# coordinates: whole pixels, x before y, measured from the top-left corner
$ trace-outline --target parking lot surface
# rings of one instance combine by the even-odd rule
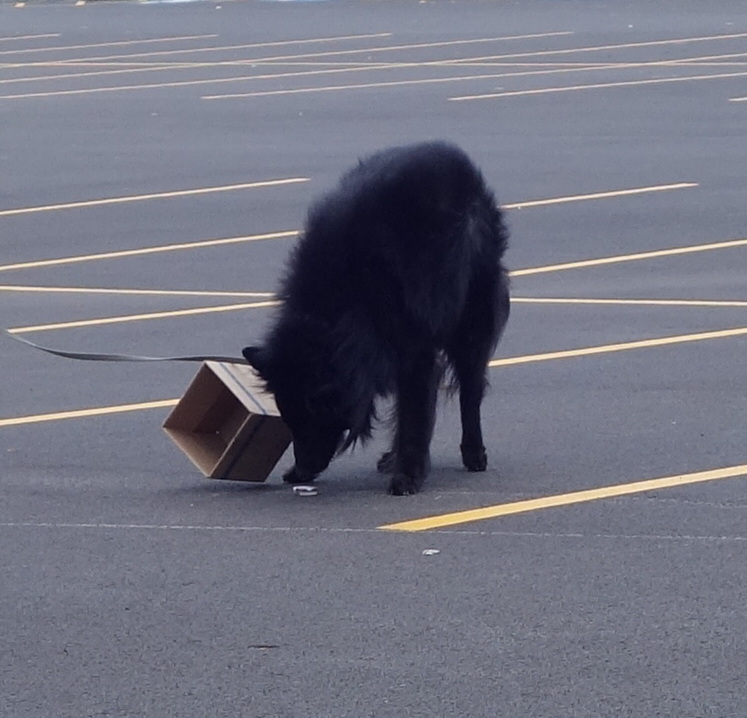
[[[747,213],[747,15],[740,1],[390,2],[2,3],[0,15],[0,325],[18,338],[64,350],[158,355],[233,354],[261,336],[273,312],[273,293],[309,203],[361,156],[382,147],[434,137],[464,146],[496,191],[511,229],[512,317],[490,368],[491,389],[483,410],[490,465],[484,474],[461,470],[457,403],[443,397],[432,449],[433,470],[422,494],[390,498],[374,465],[388,438],[383,426],[370,444],[338,459],[318,481],[319,495],[298,498],[278,477],[290,458],[262,485],[204,479],[159,428],[197,369],[191,364],[111,364],[60,359],[0,336],[0,612],[2,623],[0,714],[9,718],[156,717],[589,717],[739,718],[747,714],[747,588],[747,435]]]

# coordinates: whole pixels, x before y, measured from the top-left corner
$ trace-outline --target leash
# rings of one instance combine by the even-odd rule
[[[244,357],[232,357],[220,355],[183,355],[159,357],[122,354],[77,352],[65,351],[43,346],[15,335],[7,330],[3,329],[3,333],[12,339],[40,351],[53,355],[71,359],[87,361],[122,362],[198,362],[211,361],[238,364],[249,364]]]

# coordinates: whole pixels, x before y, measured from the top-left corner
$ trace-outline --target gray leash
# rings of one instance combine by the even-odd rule
[[[240,364],[248,364],[244,357],[231,357],[219,355],[195,355],[158,357],[121,354],[97,353],[62,351],[40,345],[15,335],[6,330],[2,330],[8,337],[33,348],[49,354],[71,359],[89,361],[122,362],[199,362],[210,361]]]

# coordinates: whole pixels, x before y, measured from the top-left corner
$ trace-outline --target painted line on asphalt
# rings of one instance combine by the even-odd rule
[[[549,56],[601,51],[606,52],[613,50],[685,44],[697,42],[736,39],[747,37],[747,33],[735,33],[711,36],[695,36],[691,37],[629,43],[589,46],[517,53],[509,55],[498,55],[482,59],[500,59],[530,57]]]
[[[295,60],[263,61],[263,65],[271,68],[298,67],[330,68],[369,69],[373,70],[384,69],[406,69],[411,67],[448,68],[469,66],[494,68],[501,67],[563,69],[587,68],[600,69],[626,69],[631,63],[607,62],[596,61],[592,62],[515,62],[481,61],[479,56],[471,58],[428,60],[417,62],[411,62],[388,60],[353,61],[349,60]],[[246,60],[230,61],[219,64],[246,65]],[[297,76],[304,76],[311,73],[299,72]],[[666,61],[668,65],[677,61]],[[6,66],[0,63],[0,67]]]
[[[63,63],[73,63],[93,61],[125,60],[135,58],[151,57],[182,54],[192,54],[214,52],[220,52],[283,46],[290,45],[294,47],[310,44],[391,37],[392,33],[385,32],[351,35],[333,36],[295,40],[272,41],[234,45],[222,45],[206,47],[165,50],[160,50],[112,55],[80,57],[59,61]],[[311,53],[283,56],[279,57],[314,57],[318,55],[335,54],[339,52],[367,52],[371,50],[367,48],[347,51],[327,51],[319,53]],[[247,58],[245,62],[261,62],[268,59],[273,59],[273,55],[266,58]]]
[[[521,297],[511,296],[511,303],[570,305],[593,305],[636,306],[696,307],[713,308],[738,308],[747,307],[747,301],[735,300],[690,300],[636,299],[592,298],[560,298],[538,297]]]
[[[0,265],[0,271],[6,271],[37,268],[92,261],[147,255],[165,252],[188,250],[258,241],[292,238],[298,236],[298,231],[292,230],[234,237],[173,244],[127,250],[123,250],[85,255],[81,255],[52,259],[30,261],[5,265]]]
[[[512,277],[533,275],[552,272],[592,267],[631,261],[637,261],[716,250],[747,246],[747,237],[720,242],[694,245],[620,255],[616,255],[593,259],[576,261],[515,270],[510,273]]]
[[[316,86],[277,90],[264,90],[216,95],[203,95],[202,100],[218,100],[252,98],[335,92],[437,84],[493,79],[555,74],[583,71],[579,69],[572,70],[566,68],[557,70],[550,70],[456,76],[422,79],[414,79],[357,83],[338,85]],[[747,75],[747,72],[738,72],[707,75],[612,83],[601,83],[543,90],[532,90],[501,93],[492,93],[488,95],[457,96],[446,98],[450,101],[472,100],[515,95],[536,94],[547,92],[561,92],[573,90],[594,89],[632,85],[651,84],[737,77]],[[0,99],[9,99],[40,96],[36,93],[26,95],[3,95]],[[57,94],[80,94],[84,92],[75,90]],[[652,63],[643,63],[637,66],[646,66]],[[245,80],[254,78],[241,78]]]
[[[62,35],[59,33],[48,33],[44,34],[27,35],[19,36],[8,36],[0,37],[0,42],[16,41],[20,40],[41,39],[60,37]]]
[[[731,78],[747,76],[747,72],[734,72],[732,73],[723,73],[651,79],[590,84],[504,92],[480,94],[449,97],[449,101],[464,101],[477,100],[558,93],[596,89],[603,89],[636,86],[652,85],[693,81]]]
[[[203,34],[199,35],[174,36],[141,40],[119,41],[102,43],[60,46],[51,46],[39,48],[28,48],[13,50],[6,50],[0,51],[0,55],[10,55],[44,52],[67,51],[75,49],[86,49],[106,47],[129,46],[142,44],[157,43],[216,38],[218,34]],[[184,53],[190,50],[183,50]]]
[[[388,70],[401,70],[425,68],[496,67],[492,64],[472,62],[455,65],[453,61],[424,61],[420,62],[391,62],[337,63],[332,67],[322,67],[328,63],[311,62],[303,64],[314,65],[316,69],[300,71],[275,71],[249,75],[190,80],[178,80],[157,83],[84,89],[45,91],[1,95],[0,99],[15,99],[129,90],[161,88],[270,80],[308,78],[324,76],[367,73]],[[212,69],[252,66],[273,69],[302,63],[271,62],[269,57],[256,61],[243,60],[200,63],[177,62],[141,65],[118,63],[117,69],[102,69],[83,72],[70,72],[39,76],[0,79],[0,85],[20,84],[128,74],[201,69],[205,68]],[[475,75],[458,75],[441,78],[370,83],[341,86],[324,86],[300,88],[299,92],[328,91],[336,89],[352,89],[394,86],[404,84],[424,84],[508,77],[541,76],[610,69],[609,63],[592,63],[582,67],[567,67],[516,72],[486,73]],[[257,91],[206,95],[200,97],[204,100],[234,99],[268,94]],[[668,61],[661,63],[626,63],[614,65],[614,69],[673,63]],[[70,63],[48,62],[44,63],[34,63],[34,67],[48,66],[60,69],[74,66]],[[27,64],[1,63],[0,68],[13,69],[28,67]],[[96,67],[102,63],[79,63],[80,67]],[[285,90],[280,94],[292,94],[298,90]]]
[[[179,399],[168,399],[130,404],[124,404],[86,409],[41,414],[5,419],[0,419],[0,427],[16,426],[30,424],[69,419],[87,418],[97,416],[110,415],[175,406]]]
[[[280,532],[294,533],[298,532],[321,533],[359,533],[380,534],[379,529],[373,528],[327,527],[317,526],[308,527],[298,526],[267,526],[233,525],[146,524],[132,524],[97,522],[38,522],[0,522],[0,528],[33,529],[81,529],[88,530],[92,529],[105,530],[178,531],[223,532],[229,533]],[[739,540],[738,537],[717,537],[721,540]]]
[[[249,58],[244,58],[230,62],[241,64],[260,64],[329,57],[338,57],[342,55],[357,55],[406,50],[415,50],[478,44],[502,41],[553,37],[574,34],[569,31],[504,36],[396,45],[381,45],[338,50],[327,50],[312,52]],[[352,40],[372,39],[391,37],[393,33],[381,33],[315,38],[299,41],[285,41],[208,47],[192,49],[157,51],[93,57],[85,57],[59,61],[63,63],[73,62],[123,60],[140,57],[151,57],[180,54],[194,54],[207,52],[230,51],[288,45],[296,47],[301,45]],[[192,63],[186,61],[179,64],[201,66],[201,63]],[[224,64],[219,61],[215,64]]]
[[[0,528],[7,529],[95,530],[116,531],[184,531],[227,533],[246,533],[269,532],[322,534],[333,533],[362,533],[383,535],[380,528],[363,528],[316,526],[284,526],[181,524],[163,524],[98,522],[30,521],[2,521]],[[731,535],[655,534],[619,534],[591,532],[551,532],[472,530],[433,530],[432,533],[441,534],[479,536],[494,536],[548,540],[565,539],[576,540],[601,539],[616,540],[688,542],[747,542],[747,536]],[[269,485],[282,491],[283,486]]]
[[[461,75],[429,80],[406,80],[405,85],[434,82],[452,82],[479,79],[489,79],[555,75],[573,72],[589,72],[638,68],[655,66],[678,67],[684,64],[695,65],[700,58],[683,58],[674,60],[616,63],[605,62],[587,63],[530,63],[483,61],[478,57],[455,60],[439,60],[416,62],[336,62],[276,60],[270,57],[251,60],[238,60],[203,62],[165,62],[149,63],[48,61],[31,63],[0,63],[0,68],[53,67],[60,69],[72,67],[117,67],[108,69],[40,76],[11,78],[0,80],[0,85],[118,75],[136,73],[188,70],[207,68],[238,67],[249,65],[276,68],[288,66],[311,66],[317,69],[289,72],[273,72],[248,76],[216,78],[210,80],[176,81],[157,85],[163,87],[185,84],[203,84],[313,77],[368,72],[425,68],[500,67],[520,67],[543,68],[517,72],[485,73],[465,76]],[[209,100],[248,97],[255,93],[240,92],[217,95],[203,95],[202,99]],[[50,92],[8,95],[4,99],[45,96]],[[53,93],[84,94],[89,90],[53,91]],[[731,57],[735,54],[704,56],[706,60]],[[351,89],[381,85],[380,83],[368,84],[343,87]],[[156,85],[138,85],[120,89],[152,88]],[[109,88],[92,88],[91,91],[109,91]],[[300,88],[305,93],[315,88]],[[320,87],[321,91],[329,91],[328,87]]]
[[[563,196],[555,198],[527,201],[502,205],[502,209],[514,210],[580,201],[628,196],[647,193],[697,187],[699,183],[687,182],[682,183],[668,184],[636,188],[601,192],[579,195]]]
[[[573,72],[595,72],[613,70],[659,67],[670,67],[679,68],[696,60],[725,58],[744,55],[746,53],[733,53],[725,55],[707,55],[702,57],[682,58],[671,60],[654,60],[639,62],[613,63],[587,63],[583,66],[546,68],[537,70],[524,70],[517,72],[481,73],[477,75],[461,75],[423,79],[414,79],[359,83],[343,85],[321,85],[280,90],[258,90],[247,92],[226,93],[219,95],[203,95],[202,100],[224,100],[283,95],[306,94],[316,92],[334,92],[349,90],[425,85],[507,78],[546,76],[567,74]],[[463,67],[496,67],[487,61],[491,56],[483,57],[463,58],[459,60],[391,63],[385,66],[352,67],[329,70],[314,70],[303,72],[291,72],[241,77],[242,81],[313,76],[390,69],[410,69],[440,67],[458,68]],[[237,78],[227,78],[215,82],[232,82]],[[511,63],[511,66],[525,66],[527,63]],[[493,57],[513,57],[510,55],[501,55]],[[278,65],[276,63],[267,63],[266,66]],[[508,63],[496,63],[502,67]],[[5,99],[17,97],[8,95]],[[541,55],[546,53],[535,53]]]
[[[31,261],[4,265],[0,265],[0,271],[36,268],[81,262],[128,257],[161,252],[208,247],[259,240],[294,237],[298,235],[298,230],[294,230],[256,235],[199,241],[131,250],[125,250],[44,260]],[[572,202],[618,197],[670,190],[697,187],[697,183],[688,182],[609,191],[536,200],[530,200],[502,205],[503,209],[514,210]],[[517,270],[526,274],[540,271],[536,270]],[[603,260],[588,260],[594,262],[604,263]],[[19,210],[5,210],[13,213]],[[156,198],[153,194],[148,198]]]
[[[279,300],[264,301],[176,310],[115,316],[102,318],[64,322],[12,328],[7,330],[9,334],[19,334],[77,328],[90,327],[149,320],[178,318],[183,317],[242,310],[272,307],[279,305]]]
[[[24,99],[57,96],[63,96],[139,90],[228,83],[272,78],[281,76],[277,74],[264,76],[250,75],[246,76],[214,78],[152,83],[142,83],[134,85],[107,86],[81,89],[20,93],[7,95],[0,95],[0,99]],[[260,58],[247,58],[244,64],[260,66],[279,60],[298,58],[324,57],[365,53],[369,54],[394,50],[427,48],[445,45],[464,44],[493,41],[519,39],[526,37],[543,37],[570,34],[566,32],[558,32],[527,36],[512,36],[408,45],[359,48],[351,50],[326,51],[322,52]],[[96,74],[120,74],[128,70],[105,72],[81,73],[76,76],[90,76]],[[402,68],[428,66],[427,62],[422,63],[399,63]],[[313,71],[306,73],[288,73],[282,76],[293,76],[309,74],[321,74],[334,71]],[[75,77],[75,74],[48,77],[57,81],[60,77]],[[365,70],[369,68],[354,68],[346,71]],[[148,71],[162,69],[149,67]],[[166,53],[147,53],[150,55]],[[33,77],[29,81],[37,81]],[[9,82],[19,81],[14,79]]]
[[[555,70],[529,71],[514,73],[489,73],[420,79],[393,80],[389,81],[355,83],[340,85],[315,86],[277,90],[263,90],[215,95],[203,95],[201,99],[208,101],[215,100],[224,100],[293,95],[339,92],[343,91],[377,89],[423,85],[436,85],[441,84],[542,74],[568,73],[569,69]],[[11,99],[20,95],[14,96],[0,96],[0,99]],[[421,64],[413,64],[412,67],[419,67]]]
[[[343,55],[355,55],[407,50],[414,50],[463,45],[470,45],[509,40],[543,38],[573,34],[571,31],[521,35],[517,35],[423,43],[368,47],[339,50],[328,50],[306,53],[247,58],[225,62],[204,63],[185,61],[174,61],[185,67],[199,67],[229,64],[234,65],[251,65],[301,60],[311,61],[315,58],[336,57]],[[170,55],[191,54],[210,52],[221,52],[289,45],[296,47],[306,44],[391,37],[393,33],[376,33],[370,34],[325,37],[298,41],[283,41],[174,50],[144,52],[115,55],[77,58],[59,61],[60,64],[77,64],[91,61],[95,64],[102,61],[123,60]],[[36,66],[46,63],[27,63]]]
[[[688,61],[677,62],[673,64],[681,64],[681,66],[694,67],[743,67],[747,66],[747,60],[717,61]],[[740,53],[740,56],[747,55],[747,53]]]
[[[258,181],[230,185],[181,190],[89,200],[30,207],[0,210],[0,217],[11,216],[61,210],[84,208],[143,201],[210,194],[248,189],[264,188],[309,182],[310,178],[304,177],[289,178]]]
[[[0,285],[0,291],[23,293],[61,294],[81,294],[138,296],[237,297],[273,298],[277,295],[273,292],[186,290],[165,290],[75,287],[20,285]],[[657,306],[723,308],[739,308],[747,306],[747,301],[737,300],[702,300],[656,299],[594,298],[562,297],[532,297],[512,296],[511,301],[515,303],[569,305],[609,305],[632,306]]]
[[[140,289],[104,288],[72,287],[21,285],[0,285],[0,291],[23,293],[37,293],[90,294],[146,296],[231,297],[275,297],[275,292],[215,291],[191,290],[162,290]]]
[[[384,37],[388,37],[392,33],[378,33],[374,34],[318,38],[302,41],[282,41],[231,46],[221,46],[163,51],[158,51],[62,60],[38,61],[22,63],[0,63],[0,68],[24,68],[53,67],[57,68],[113,66],[117,69],[76,72],[69,72],[53,75],[22,77],[0,80],[0,85],[73,79],[158,71],[239,66],[262,64],[273,57],[239,60],[206,62],[170,61],[153,63],[145,62],[136,63],[123,61],[132,58],[146,58],[154,56],[204,52],[214,52],[239,49],[261,48],[288,45],[296,46],[304,44]],[[213,80],[200,80],[199,83],[218,81],[232,81],[232,78],[217,78]],[[274,77],[274,75],[252,77],[258,79]],[[107,88],[92,88],[92,91],[106,91]],[[136,89],[140,86],[129,86],[121,89]],[[302,54],[297,57],[314,56],[309,54]],[[160,86],[171,86],[175,83],[168,83]],[[72,93],[87,92],[77,90]],[[50,94],[61,94],[57,91]],[[42,93],[43,96],[51,93]]]
[[[613,353],[638,349],[651,348],[742,336],[747,335],[747,327],[737,327],[737,328],[663,337],[612,344],[518,356],[491,360],[488,366],[492,368],[510,366],[562,359]]]
[[[166,319],[278,306],[281,300],[273,299],[263,301],[144,313],[133,314],[11,328],[7,331],[12,334],[18,334],[98,326],[161,319]],[[747,328],[737,328],[703,333],[681,335],[614,344],[515,357],[491,361],[489,366],[501,366],[577,356],[681,343],[741,335]],[[523,300],[518,297],[517,302],[552,303],[612,303],[608,300],[590,300],[527,298]],[[647,303],[667,303],[673,306],[673,300],[648,300]],[[731,302],[728,306],[744,306],[744,302]],[[618,305],[625,300],[615,300]],[[627,300],[628,304],[636,300]],[[705,306],[702,302],[697,306]]]
[[[656,339],[563,351],[513,357],[491,361],[488,366],[491,368],[537,362],[545,360],[552,360],[602,354],[609,352],[616,352],[627,349],[638,349],[682,343],[747,335],[747,326],[735,329]],[[104,407],[100,409],[89,409],[80,411],[69,411],[0,420],[0,427],[57,419],[78,418],[97,415],[97,412],[108,414],[117,413],[117,407]],[[126,404],[121,411],[135,411],[132,407],[153,408],[152,402],[145,404]],[[10,333],[22,333],[36,330],[32,327],[22,327],[9,330]],[[169,403],[176,400],[162,400]]]
[[[25,285],[0,285],[0,292],[52,294],[84,294],[124,296],[144,296],[240,298],[273,298],[277,295],[272,292],[193,290],[166,290],[43,286]],[[514,303],[560,305],[602,305],[625,306],[659,306],[721,308],[736,308],[747,307],[747,301],[739,300],[701,300],[655,299],[551,297],[533,297],[513,296],[510,300]]]
[[[664,477],[653,479],[531,499],[415,519],[379,526],[380,530],[413,532],[424,531],[517,514],[617,497],[693,484],[747,476],[747,463],[718,469]]]

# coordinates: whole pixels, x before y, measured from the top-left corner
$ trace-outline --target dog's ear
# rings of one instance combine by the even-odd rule
[[[260,375],[265,376],[269,364],[267,351],[264,347],[251,346],[243,348],[242,352],[243,356],[251,366],[258,371]]]

